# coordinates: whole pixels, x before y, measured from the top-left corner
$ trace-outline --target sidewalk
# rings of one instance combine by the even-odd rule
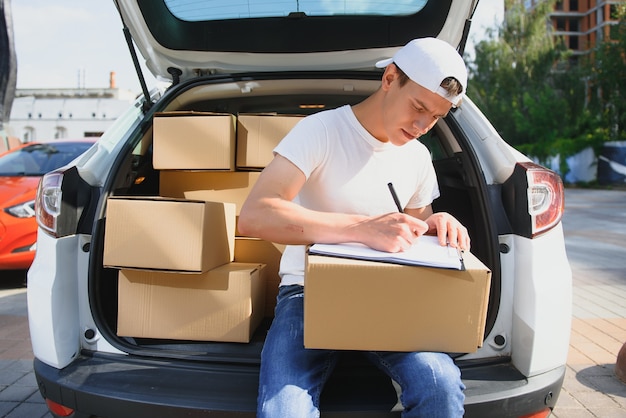
[[[560,418],[577,418],[590,417],[613,418],[626,417],[626,384],[617,379],[614,371],[617,354],[626,340],[626,191],[595,191],[591,197],[587,190],[566,189],[566,208],[563,220],[568,257],[573,271],[573,303],[572,330],[565,382],[552,417]],[[599,207],[603,207],[603,212],[598,212]],[[567,228],[576,223],[576,228]]]
[[[21,286],[23,279],[2,271],[2,283],[0,283],[0,418],[52,418],[38,390],[32,367],[33,357],[28,327],[26,304],[26,289]]]
[[[574,286],[574,314],[572,320],[572,329],[565,381],[557,405],[553,413],[553,417],[564,418],[600,417],[613,418],[626,417],[626,384],[617,379],[614,371],[617,354],[626,338],[626,286],[608,283],[598,284],[596,278],[596,283],[579,284]]]

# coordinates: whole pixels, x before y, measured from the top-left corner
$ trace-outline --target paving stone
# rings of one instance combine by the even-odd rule
[[[40,403],[45,404],[45,401],[40,392],[37,387],[37,389],[29,398],[25,400],[25,402],[34,403]]]
[[[620,408],[620,405],[613,399],[609,396],[599,392],[595,391],[593,392],[580,392],[573,395],[576,400],[585,406],[589,410],[595,409],[608,408]]]
[[[44,404],[26,403],[20,404],[7,415],[6,414],[6,418],[36,418],[51,417],[47,408]]]
[[[19,402],[4,402],[0,401],[0,417],[4,417],[8,416],[9,413],[19,405]]]
[[[559,411],[567,409],[584,409],[584,406],[575,398],[569,393],[566,390],[562,390],[559,396],[557,404],[557,408]]]
[[[14,383],[13,385],[19,386],[36,387],[38,386],[34,372],[35,371],[30,371],[21,378]]]
[[[569,409],[561,410],[557,408],[553,412],[550,418],[597,418],[591,412],[586,409]]]
[[[620,395],[620,393],[623,397],[626,392],[626,384],[623,383],[613,375],[611,376],[589,376],[584,379],[592,384],[595,389],[606,394],[613,395]]]
[[[625,410],[618,407],[614,408],[591,408],[590,412],[592,413],[594,417],[603,418],[626,418],[626,410]]]
[[[621,408],[626,410],[626,393],[624,393],[620,395],[613,395],[612,398],[613,398],[615,402],[619,404]]]
[[[608,364],[602,365],[598,364],[593,366],[582,369],[577,372],[577,377],[584,377],[584,378],[596,376],[614,376],[614,372],[613,370],[614,364]]]
[[[22,371],[8,370],[3,370],[0,374],[0,386],[6,386],[14,384],[17,381],[23,377],[26,373]]]
[[[22,402],[29,398],[37,389],[36,387],[32,387],[11,385],[0,392],[0,401],[11,401]]]

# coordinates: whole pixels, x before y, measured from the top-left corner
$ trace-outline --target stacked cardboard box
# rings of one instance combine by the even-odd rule
[[[177,164],[178,169],[173,169],[173,164],[166,164],[167,169],[161,169],[159,194],[166,197],[235,203],[237,215],[260,174],[259,170],[266,166],[273,157],[273,149],[303,116],[268,114],[239,114],[237,118],[235,138],[236,150],[235,171],[228,171],[212,169],[199,169],[197,165],[182,163]],[[258,262],[266,264],[265,277],[267,282],[266,299],[266,316],[273,316],[273,309],[280,279],[278,273],[280,259],[284,246],[253,238],[242,237],[235,228],[236,237],[234,262]],[[213,118],[215,114],[192,114],[184,117]],[[221,136],[230,144],[230,131],[223,129]],[[159,136],[158,140],[165,140],[166,136],[156,131],[159,127],[155,125],[155,135]],[[189,152],[196,155],[199,147],[193,146],[188,148]],[[212,125],[213,135],[218,131],[217,123]],[[205,128],[209,129],[209,124],[204,123]],[[174,137],[169,140],[176,142]],[[184,119],[179,120],[184,124]]]
[[[242,237],[236,237],[235,242],[235,248],[234,261],[244,263],[257,263],[261,262],[265,264],[266,295],[265,302],[265,315],[271,318],[274,314],[274,309],[280,281],[279,270],[281,257],[285,246],[256,238]]]
[[[233,172],[211,171],[204,171],[162,170],[160,174],[160,195],[169,197],[234,203],[236,207],[236,213],[239,214],[241,207],[259,176],[260,172],[253,172],[237,171]]]
[[[274,148],[302,117],[297,115],[253,114],[241,114],[236,117],[230,114],[203,112],[165,112],[155,114],[153,129],[153,165],[155,169],[164,170],[223,170],[232,171],[236,169],[262,169],[272,160]]]
[[[234,263],[235,205],[230,203],[155,197],[113,197],[108,200],[103,262],[105,266],[119,268],[118,335],[135,337],[242,342],[248,342],[264,314],[265,296],[265,265],[260,263]]]
[[[228,263],[204,273],[194,275],[169,273],[145,270],[121,270],[119,277],[119,290],[118,335],[134,337],[210,341],[241,342],[249,342],[255,330],[264,316],[265,290],[264,264],[242,263]]]
[[[198,273],[206,271],[232,261],[234,256],[235,205],[228,203],[158,197],[110,197],[107,204],[107,219],[105,227],[105,242],[103,264],[107,267],[130,268],[140,268]]]
[[[271,316],[278,287],[278,269],[283,247],[254,238],[236,237],[236,217],[263,167],[273,158],[272,150],[300,117],[255,114],[235,116],[230,114],[184,111],[155,114],[153,128],[153,167],[160,171],[160,197],[109,198],[105,236],[104,266],[119,268],[118,335],[135,337],[247,342],[264,315]]]
[[[153,168],[161,170],[234,170],[236,120],[235,115],[203,112],[167,112],[155,114],[153,121]]]
[[[237,118],[237,138],[236,167],[244,169],[264,168],[273,158],[273,150],[278,144],[297,123],[303,117],[296,115],[279,115],[257,114],[239,114]]]

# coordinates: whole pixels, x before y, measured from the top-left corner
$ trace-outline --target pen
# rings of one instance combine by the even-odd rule
[[[387,184],[395,204],[399,212],[402,213],[404,212],[394,188],[393,184],[391,182]]]

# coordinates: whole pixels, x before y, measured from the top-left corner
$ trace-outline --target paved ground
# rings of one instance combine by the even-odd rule
[[[10,272],[2,271],[0,277],[0,417],[7,418],[51,418],[44,402],[39,393],[32,368],[32,361],[33,357],[29,333],[26,306],[26,290],[23,286],[25,275],[21,272]]]
[[[567,251],[574,278],[572,331],[565,383],[552,416],[560,418],[573,418],[592,417],[613,418],[626,417],[626,385],[616,378],[614,371],[617,354],[626,340],[626,191],[595,191],[566,189],[566,208],[563,220]]]
[[[617,379],[614,372],[617,353],[626,339],[626,191],[592,191],[567,189],[566,194],[566,213],[563,220],[568,254],[574,275],[572,333],[566,379],[553,416],[557,418],[581,418],[585,417],[626,418],[626,385]],[[0,373],[0,418],[51,418],[38,392],[32,370],[32,355],[27,323],[26,296],[21,277],[0,272]]]

